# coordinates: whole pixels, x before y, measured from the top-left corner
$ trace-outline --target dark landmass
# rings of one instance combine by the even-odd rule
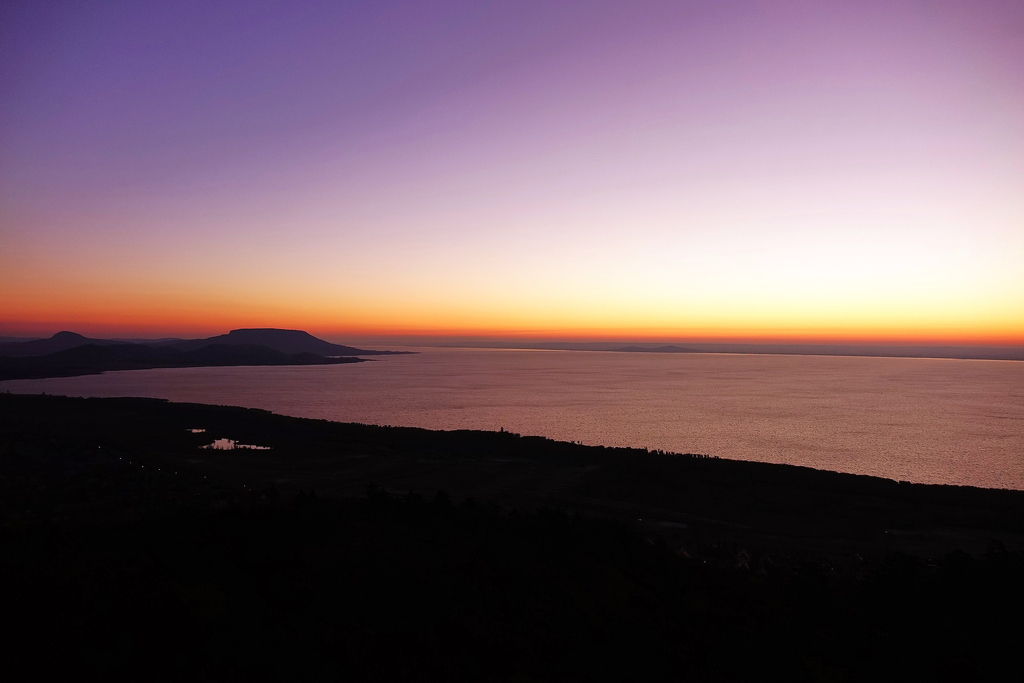
[[[55,333],[51,338],[20,342],[11,342],[0,344],[0,356],[11,356],[16,357],[39,356],[47,355],[87,345],[105,346],[118,344],[118,342],[110,340],[92,339],[76,333],[67,331]]]
[[[4,336],[0,336],[0,344],[5,344],[10,343],[34,341],[40,338],[36,337],[24,337]]]
[[[269,328],[233,330],[226,334],[204,339],[185,340],[181,339],[149,340],[114,340],[94,339],[69,331],[58,332],[50,338],[0,344],[0,356],[14,356],[18,357],[46,355],[91,344],[101,346],[133,344],[140,346],[155,346],[174,349],[182,352],[195,351],[213,345],[246,346],[261,346],[286,354],[310,353],[322,356],[354,356],[406,354],[411,352],[369,350],[331,343],[315,337],[304,331]]]
[[[694,353],[693,349],[672,345],[652,347],[634,346],[636,345],[618,348],[613,350],[620,352],[633,352],[656,353]]]
[[[262,411],[137,399],[90,399],[0,394],[0,604],[5,670],[16,679],[57,674],[122,679],[591,681],[596,680],[993,680],[1016,670],[1024,597],[1024,492],[913,484],[791,467],[626,449],[590,447],[501,432],[439,432],[288,418]],[[201,450],[220,437],[265,446],[271,450]]]
[[[361,362],[356,356],[401,354],[406,352],[364,350],[330,343],[301,331],[268,329],[232,330],[227,335],[201,340],[174,340],[148,344],[90,339],[72,332],[61,332],[48,339],[0,345],[0,380],[62,377],[101,373],[106,371],[181,367],[295,365],[319,365]]]
[[[139,344],[117,344],[103,345],[87,344],[55,353],[39,356],[13,357],[0,356],[0,380],[79,376],[118,370],[226,366],[309,365],[320,365],[361,362],[360,358],[346,357],[328,358],[310,353],[289,354],[257,345],[211,345],[190,351],[182,351],[172,348],[156,348]]]
[[[352,356],[405,354],[410,352],[382,351],[362,349],[331,343],[315,337],[304,331],[267,328],[259,329],[241,329],[233,330],[226,334],[205,339],[191,340],[174,340],[163,344],[184,351],[191,351],[214,344],[237,345],[258,345],[289,354],[309,353],[325,356]]]
[[[126,343],[150,345],[164,345],[182,342],[191,341],[182,338],[174,337],[169,337],[167,338],[146,339],[144,338],[117,338],[110,340],[119,343]]]

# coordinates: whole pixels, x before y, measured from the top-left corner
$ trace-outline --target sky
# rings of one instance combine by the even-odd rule
[[[1018,0],[954,2],[431,2],[50,2],[0,2],[0,335],[44,335],[63,329],[109,336],[189,336],[260,326],[301,328],[332,338],[394,334],[556,338],[848,340],[1024,344],[1024,4]]]

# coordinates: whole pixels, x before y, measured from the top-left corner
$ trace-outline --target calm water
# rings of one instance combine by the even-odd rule
[[[705,453],[727,458],[787,463],[915,481],[1024,489],[1024,362],[766,355],[664,354],[456,349],[423,349],[420,355],[388,357],[354,366],[165,369],[111,373],[95,376],[0,383],[0,390],[85,396],[150,396],[174,400],[256,407],[296,416],[441,429],[504,429],[587,443]]]

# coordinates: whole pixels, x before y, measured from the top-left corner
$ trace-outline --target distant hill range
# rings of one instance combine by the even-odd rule
[[[89,338],[77,333],[66,331],[59,332],[46,339],[0,344],[0,356],[40,356],[59,352],[90,344],[98,346],[127,345],[172,348],[182,351],[193,351],[212,345],[242,345],[261,346],[287,354],[311,353],[323,356],[355,356],[390,355],[404,352],[369,350],[331,343],[315,337],[304,331],[269,328],[235,329],[226,334],[203,339],[185,340],[178,339],[153,342],[135,342]]]
[[[12,342],[0,344],[0,356],[40,356],[55,353],[90,344],[100,346],[110,345],[119,343],[114,341],[88,338],[80,334],[63,330],[46,339],[40,339],[23,342]]]
[[[683,345],[636,342],[626,340],[593,342],[565,341],[477,340],[451,339],[429,344],[408,336],[401,343],[424,346],[543,350],[654,353],[790,355],[936,358],[1024,361],[1024,345],[989,346],[971,345],[880,344],[820,343],[816,344],[732,343],[687,342]]]
[[[357,356],[387,355],[407,352],[365,350],[331,343],[317,338],[302,330],[260,329],[241,329],[206,339],[132,343],[114,340],[92,339],[73,332],[60,332],[47,339],[0,344],[0,380],[74,376],[116,370],[186,367],[292,365],[319,365],[362,362]]]
[[[331,343],[315,337],[304,331],[269,328],[235,329],[226,334],[204,339],[166,342],[162,344],[186,351],[198,349],[212,344],[247,345],[258,345],[286,353],[312,353],[324,356],[349,356],[390,355],[403,352],[369,350]]]

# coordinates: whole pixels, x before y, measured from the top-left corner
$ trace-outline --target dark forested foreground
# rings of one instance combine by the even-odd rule
[[[136,399],[86,399],[0,394],[0,645],[7,673],[20,680],[55,673],[128,679],[275,680],[791,680],[996,679],[1012,673],[1022,632],[1024,493],[915,485],[795,468],[575,445],[505,433],[445,432],[339,424],[274,416],[267,412]],[[200,450],[219,437],[271,447],[267,450]]]

